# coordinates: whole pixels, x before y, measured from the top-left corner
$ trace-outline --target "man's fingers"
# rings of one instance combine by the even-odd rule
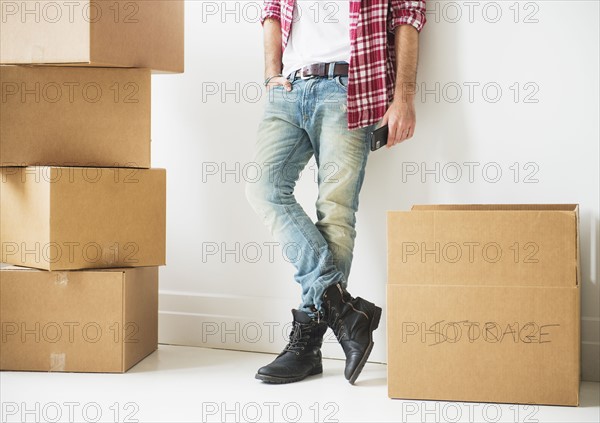
[[[269,90],[274,87],[280,85],[284,87],[287,91],[291,91],[292,89],[292,85],[290,81],[287,78],[283,77],[278,77],[272,79],[267,86],[268,91]]]
[[[388,124],[389,128],[388,143],[388,147],[392,147],[412,137],[414,133],[414,125],[409,125],[405,123]]]
[[[388,131],[389,129],[388,121],[389,119],[389,112],[386,112],[383,117],[379,123],[374,129],[376,130],[387,125],[388,125]],[[389,141],[389,131],[388,133],[388,143]]]
[[[401,122],[397,122],[395,126],[395,130],[393,136],[393,140],[390,145],[390,146],[394,146],[402,142],[405,138],[405,131],[404,126]]]
[[[395,145],[397,137],[397,132],[398,124],[394,121],[390,121],[392,122],[388,122],[388,137],[387,144],[388,148],[390,148],[394,145]]]
[[[399,132],[398,142],[401,142],[406,140],[407,138],[408,140],[410,128],[408,126],[404,125],[403,124]]]
[[[286,91],[291,91],[292,87],[292,85],[289,80],[285,77],[279,77],[278,79],[277,77],[277,82],[279,82],[283,86]]]
[[[380,124],[376,127],[376,129],[384,126],[388,124],[389,116],[389,112],[390,111],[386,112],[381,120]]]

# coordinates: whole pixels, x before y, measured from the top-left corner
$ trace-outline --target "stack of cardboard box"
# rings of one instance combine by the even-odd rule
[[[183,73],[183,0],[106,0],[1,2],[2,18],[0,25],[0,224],[1,262],[11,264],[0,269],[0,310],[1,332],[0,370],[124,372],[157,348],[158,267],[165,264],[166,170],[150,168],[150,112],[151,72]]]
[[[580,358],[580,290],[578,216],[578,206],[574,204],[552,204],[548,205],[460,205],[414,206],[410,212],[389,212],[388,217],[388,284],[387,288],[388,338],[388,393],[391,398],[539,404],[577,405],[579,400]]]

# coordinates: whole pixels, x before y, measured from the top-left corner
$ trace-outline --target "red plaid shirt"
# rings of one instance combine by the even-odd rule
[[[395,48],[394,29],[399,25],[406,24],[414,26],[419,32],[426,22],[425,11],[425,0],[350,0],[350,31],[351,53],[348,83],[348,129],[355,129],[376,123],[383,117],[393,97],[395,81]],[[261,23],[268,18],[280,19],[282,32],[282,50],[286,47],[291,29],[295,0],[265,0]]]

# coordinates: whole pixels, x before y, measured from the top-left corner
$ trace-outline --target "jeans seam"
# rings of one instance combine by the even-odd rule
[[[359,178],[357,180],[354,191],[356,195],[353,202],[353,207],[355,214],[358,210],[360,191],[364,182],[365,171],[369,153],[368,148],[366,148],[367,144],[363,138],[363,154],[361,162],[361,169],[359,174]]]

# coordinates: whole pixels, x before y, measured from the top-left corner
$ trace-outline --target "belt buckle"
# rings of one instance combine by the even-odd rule
[[[305,70],[307,70],[307,72],[310,68],[305,66],[300,69],[300,78],[301,80],[305,80],[309,79],[313,77],[313,75],[305,75]]]

